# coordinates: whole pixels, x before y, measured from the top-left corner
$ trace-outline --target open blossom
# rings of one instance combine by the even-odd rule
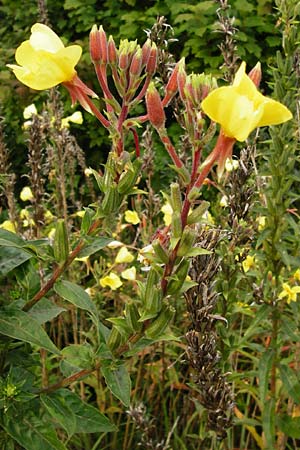
[[[249,76],[245,73],[246,67],[245,61],[240,67],[235,76],[232,86],[221,87],[212,91],[202,102],[202,109],[209,118],[220,124],[224,135],[242,142],[247,139],[249,135],[255,128],[270,125],[276,125],[287,121],[291,119],[292,115],[288,108],[276,101],[262,95],[257,89],[254,83]]]
[[[282,287],[283,289],[278,296],[279,299],[281,299],[285,297],[287,297],[287,303],[289,303],[292,301],[296,301],[297,299],[297,294],[300,293],[300,286],[295,286],[291,287],[288,283],[283,283]]]
[[[100,279],[99,282],[102,287],[107,287],[113,290],[115,290],[119,288],[123,284],[118,275],[112,272],[110,274]]]
[[[8,65],[13,71],[18,80],[29,87],[38,90],[48,89],[61,83],[70,81],[76,76],[75,66],[78,62],[81,56],[82,50],[79,45],[73,45],[66,48],[58,36],[47,26],[43,24],[37,23],[32,26],[30,39],[22,43],[16,51],[15,57],[18,65]]]
[[[125,246],[123,247],[121,247],[116,257],[115,262],[116,264],[129,263],[133,261],[134,260],[134,256],[129,252]]]

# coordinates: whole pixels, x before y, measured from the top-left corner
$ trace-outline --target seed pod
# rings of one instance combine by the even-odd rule
[[[187,255],[190,250],[191,250],[195,242],[196,238],[195,231],[189,227],[186,227],[183,232],[182,235],[177,253],[178,256],[183,256]]]
[[[151,267],[147,277],[145,292],[145,304],[147,311],[149,308],[149,304],[151,304],[151,301],[154,289],[159,279],[158,274],[154,268],[152,267]]]
[[[174,239],[178,239],[181,237],[182,233],[182,224],[181,217],[180,213],[174,212],[173,211],[172,218],[171,228],[172,234],[172,238]]]
[[[180,187],[178,183],[172,183],[170,187],[171,191],[171,205],[174,212],[181,214],[182,208],[182,203]]]
[[[118,331],[116,327],[113,327],[111,330],[107,343],[108,346],[111,351],[113,351],[115,350],[123,343],[124,339],[120,332]]]
[[[182,260],[175,271],[174,275],[175,279],[171,279],[168,284],[167,287],[167,295],[171,295],[178,294],[184,283],[186,279],[189,270],[190,264],[189,260],[187,259],[182,259]]]
[[[56,226],[56,228],[53,246],[53,250],[55,258],[58,263],[62,263],[66,261],[68,257],[69,253],[69,242],[67,228],[64,219],[58,219]]]
[[[174,316],[176,311],[172,306],[166,305],[165,305],[159,315],[150,325],[147,329],[145,333],[146,337],[148,337],[152,339],[155,339],[162,335],[165,330]]]
[[[165,249],[163,247],[158,239],[156,239],[153,243],[152,241],[152,246],[154,250],[155,254],[159,260],[160,264],[161,263],[167,264],[169,260],[169,256]]]
[[[126,194],[131,191],[131,190],[135,185],[138,177],[140,173],[140,169],[142,165],[142,160],[140,159],[136,159],[132,164],[132,168],[129,168],[126,173],[122,174],[120,179],[118,183],[118,192],[121,194]]]
[[[202,201],[200,205],[193,210],[188,216],[187,221],[188,224],[192,224],[200,222],[203,216],[203,215],[207,210],[210,204],[206,201]]]
[[[133,332],[137,332],[141,330],[142,325],[141,322],[138,322],[139,318],[140,320],[140,315],[138,311],[137,306],[132,302],[130,303],[126,303],[125,308],[125,313],[126,321],[128,325]]]
[[[107,190],[105,193],[104,197],[101,204],[101,208],[104,213],[109,214],[117,210],[120,204],[121,199],[117,189],[117,184],[113,183]]]

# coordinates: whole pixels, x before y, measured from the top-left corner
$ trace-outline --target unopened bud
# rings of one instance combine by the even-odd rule
[[[193,210],[188,216],[187,221],[188,224],[192,224],[200,222],[203,218],[204,213],[206,212],[210,204],[206,201],[202,201],[200,205]]]
[[[196,187],[197,186],[193,186],[193,187],[190,191],[188,195],[188,199],[191,203],[192,202],[198,198],[201,192],[200,193],[200,188]]]
[[[100,26],[99,30],[98,30],[96,25],[94,25],[90,33],[90,52],[91,58],[93,62],[97,62],[106,63],[107,61],[108,54],[107,47],[107,38],[102,26]]]
[[[155,43],[152,43],[148,60],[146,64],[146,72],[149,74],[154,74],[155,70],[156,72],[157,58],[157,47]]]
[[[152,40],[148,39],[147,40],[144,44],[142,48],[142,64],[144,67],[147,63],[150,55],[151,47],[151,41]]]
[[[129,71],[131,76],[137,77],[140,75],[142,68],[142,49],[139,47],[138,47],[132,58],[132,59]]]
[[[163,105],[166,106],[174,96],[178,90],[178,83],[177,79],[180,63],[181,65],[181,59],[175,66],[175,67],[169,79],[165,89],[165,96],[163,100]]]
[[[159,93],[155,87],[153,82],[151,82],[146,93],[146,101],[147,111],[150,123],[156,128],[159,129],[164,127],[166,118],[164,110],[161,99]]]
[[[119,68],[122,70],[126,70],[129,64],[129,60],[128,55],[125,49],[122,49],[119,55]]]
[[[114,65],[118,64],[117,63],[118,58],[117,57],[117,52],[115,43],[113,38],[110,34],[108,42],[108,58],[109,64]]]
[[[192,228],[186,227],[183,232],[182,235],[177,253],[178,256],[183,256],[187,255],[192,248],[195,242],[196,238],[195,232]]]
[[[183,57],[179,62],[178,72],[177,76],[178,88],[181,99],[183,102],[186,99],[184,90],[186,82],[187,74],[186,76],[185,65],[185,61]]]
[[[158,317],[153,321],[147,329],[145,333],[148,338],[154,339],[158,338],[164,332],[174,316],[176,311],[172,306],[166,305],[165,305]]]
[[[178,183],[172,183],[170,187],[171,191],[171,205],[174,212],[181,214],[182,208],[182,201],[180,187]]]
[[[249,77],[258,89],[259,86],[261,81],[262,75],[261,66],[260,62],[258,62],[253,69],[249,72],[248,77]]]
[[[175,240],[180,238],[182,234],[182,225],[181,214],[177,212],[173,212],[172,217],[171,227],[172,235],[172,239],[176,239]]]
[[[160,263],[167,264],[169,260],[169,258],[168,254],[158,239],[156,239],[152,244],[156,257],[158,258]]]

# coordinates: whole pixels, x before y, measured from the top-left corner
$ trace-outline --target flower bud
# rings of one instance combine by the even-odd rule
[[[158,259],[160,263],[167,264],[169,260],[169,258],[168,254],[158,239],[156,239],[152,244],[153,250],[154,248],[155,255]]]
[[[118,64],[117,63],[118,58],[117,57],[117,52],[115,43],[113,38],[110,34],[108,42],[108,58],[109,64],[114,65]]]
[[[182,208],[182,201],[180,187],[178,183],[172,183],[170,187],[171,191],[171,206],[174,212],[181,214]]]
[[[148,60],[146,64],[146,72],[149,74],[154,74],[155,70],[156,72],[157,58],[157,47],[155,43],[152,43]]]
[[[147,329],[145,333],[148,338],[154,339],[158,338],[164,332],[174,316],[176,311],[172,306],[166,305],[165,305],[158,317],[153,321]]]
[[[186,99],[185,93],[184,90],[186,82],[187,74],[186,76],[185,65],[185,61],[183,57],[179,62],[178,72],[177,76],[178,88],[180,96],[182,101],[185,101]]]
[[[206,201],[202,201],[200,205],[193,210],[188,216],[187,220],[187,224],[192,224],[197,223],[201,221],[203,217],[203,215],[207,210],[210,204]]]
[[[139,77],[140,74],[142,69],[142,49],[139,47],[138,47],[132,58],[129,71],[131,76],[135,77]]]
[[[142,64],[144,67],[147,63],[150,55],[151,47],[151,41],[152,40],[148,39],[147,40],[144,44],[142,48]]]
[[[183,231],[179,246],[177,253],[178,256],[183,256],[187,255],[192,248],[195,242],[196,238],[195,231],[189,227],[186,227]]]
[[[181,214],[178,212],[173,212],[172,217],[171,229],[172,233],[172,239],[176,239],[175,240],[180,238],[182,234],[182,225]]]
[[[96,25],[94,25],[90,33],[90,52],[91,58],[93,62],[97,62],[106,63],[108,58],[107,41],[106,35],[104,31],[102,26],[100,26],[99,30],[98,30]]]
[[[177,78],[180,65],[182,60],[180,60],[175,66],[175,67],[169,79],[165,89],[165,96],[163,100],[163,106],[167,106],[170,101],[174,96],[178,90],[178,83]]]
[[[262,75],[261,66],[260,62],[258,62],[253,69],[249,72],[248,77],[249,77],[258,89],[259,86],[261,81]]]
[[[187,277],[190,265],[190,261],[187,259],[183,258],[177,267],[169,282],[168,281],[167,290],[167,295],[179,295],[182,287]]]
[[[163,128],[165,124],[166,119],[162,103],[160,96],[152,81],[150,84],[146,93],[146,101],[147,111],[149,118],[150,123],[157,129]]]

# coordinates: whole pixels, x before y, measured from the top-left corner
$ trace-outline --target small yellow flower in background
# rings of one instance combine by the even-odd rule
[[[84,217],[85,213],[85,211],[83,210],[79,211],[78,210],[75,214],[76,216],[81,218]]]
[[[55,217],[51,212],[50,210],[46,210],[44,214],[44,217],[47,222],[51,222],[54,218]]]
[[[215,221],[213,217],[209,211],[207,210],[203,215],[202,217],[207,223],[211,225],[215,225]]]
[[[55,236],[56,228],[54,227],[52,228],[51,228],[47,235],[50,240],[53,240]]]
[[[12,69],[17,79],[30,88],[38,90],[48,89],[61,83],[71,81],[77,73],[74,68],[81,56],[82,50],[79,45],[73,45],[66,48],[58,36],[47,26],[43,24],[37,23],[32,26],[30,39],[22,43],[16,51],[15,57],[18,65],[10,64],[7,66]]]
[[[69,126],[69,122],[75,123],[78,124],[82,124],[83,122],[83,117],[81,112],[80,111],[76,111],[71,115],[61,120],[61,127],[64,128],[68,128]]]
[[[239,162],[236,160],[231,159],[233,158],[227,158],[225,162],[225,170],[228,172],[232,172],[233,170],[237,170],[239,166]]]
[[[31,218],[27,218],[29,219],[24,219],[22,223],[24,228],[28,227],[33,226],[35,225],[35,221]]]
[[[100,279],[99,282],[102,287],[108,287],[113,290],[115,290],[119,288],[123,284],[121,280],[118,275],[112,272],[108,275]]]
[[[121,272],[121,277],[125,279],[130,281],[134,281],[136,278],[136,269],[135,267],[131,267]]]
[[[167,202],[162,206],[161,210],[164,215],[163,219],[166,226],[168,226],[171,224],[172,220],[173,209],[172,209],[171,205]]]
[[[221,207],[227,207],[228,205],[228,197],[225,195],[223,195],[222,198],[221,198],[219,203]]]
[[[120,247],[125,245],[121,242],[116,240],[112,241],[106,246],[113,249]]]
[[[289,303],[292,301],[296,301],[297,299],[297,294],[300,293],[300,286],[296,286],[292,287],[287,283],[283,283],[282,288],[283,286],[283,289],[278,296],[279,299],[281,299],[285,297],[287,297],[287,303]]]
[[[0,228],[11,232],[16,233],[16,227],[13,221],[9,220],[5,220],[4,222],[0,224]]]
[[[262,231],[265,228],[266,224],[266,218],[265,216],[261,216],[256,219],[256,220],[258,224],[258,231]]]
[[[255,267],[255,257],[253,256],[248,255],[244,261],[242,262],[242,266],[245,273],[249,271],[251,269]]]
[[[293,276],[293,277],[296,281],[300,281],[300,269],[298,268],[295,272]]]
[[[136,211],[128,210],[126,211],[124,216],[127,223],[132,223],[130,224],[136,225],[141,222]]]
[[[87,263],[89,259],[89,256],[86,256],[82,257],[76,257],[75,260],[78,261],[82,262]]]
[[[23,116],[25,120],[31,119],[33,115],[37,115],[37,110],[35,104],[31,104],[25,108],[23,112]]]
[[[25,202],[25,201],[29,201],[33,199],[33,194],[30,187],[29,186],[25,186],[22,190],[20,194],[20,199]]]
[[[134,257],[128,250],[124,245],[118,252],[116,258],[115,257],[115,262],[116,264],[129,263],[133,261],[134,259]]]
[[[242,142],[246,140],[250,133],[256,128],[269,125],[276,125],[287,121],[292,118],[292,114],[285,106],[278,102],[262,95],[257,89],[254,83],[245,72],[247,64],[243,61],[235,76],[232,86],[221,87],[211,91],[202,103],[202,108],[205,113],[212,120],[220,124],[223,131],[226,136]]]

